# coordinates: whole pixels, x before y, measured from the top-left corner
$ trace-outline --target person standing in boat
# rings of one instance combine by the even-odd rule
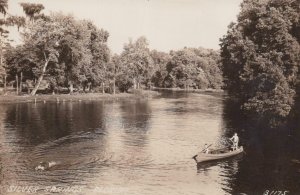
[[[204,146],[203,153],[208,154],[209,152],[209,148],[208,144],[205,144]]]
[[[233,144],[232,148],[234,149],[232,150],[237,150],[238,148],[239,138],[237,134],[238,133],[234,133],[233,137],[229,139],[231,140]]]

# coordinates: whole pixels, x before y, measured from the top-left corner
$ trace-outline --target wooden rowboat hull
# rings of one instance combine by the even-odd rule
[[[196,155],[193,157],[194,159],[197,163],[211,161],[222,159],[228,158],[234,156],[235,156],[243,152],[244,151],[242,146],[236,150],[232,151],[228,151],[223,153],[212,153],[215,151],[211,151],[213,152],[208,154],[202,153],[200,153]]]

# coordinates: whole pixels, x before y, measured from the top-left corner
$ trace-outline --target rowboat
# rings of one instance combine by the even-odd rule
[[[211,150],[208,154],[201,152],[194,156],[193,158],[197,163],[210,161],[223,159],[235,156],[243,152],[244,151],[242,146],[235,150],[230,150],[226,148],[221,149]]]

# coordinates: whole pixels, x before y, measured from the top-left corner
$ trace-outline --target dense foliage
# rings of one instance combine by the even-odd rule
[[[7,44],[7,34],[8,32],[4,27],[6,23],[5,19],[1,19],[0,22],[0,77],[5,79],[6,72],[5,69],[3,62],[3,56],[6,44]],[[1,0],[0,3],[0,12],[4,17],[7,13],[8,3],[8,0]]]
[[[35,80],[41,81],[45,75],[53,90],[59,87],[70,87],[71,93],[74,85],[80,85],[85,86],[90,83],[94,86],[98,85],[104,79],[105,65],[109,60],[109,50],[106,44],[108,37],[108,33],[103,30],[99,30],[89,21],[76,21],[73,16],[67,16],[60,14],[52,14],[47,20],[43,19],[38,19],[34,22],[29,23],[22,34],[24,44],[10,50],[10,52],[7,52],[6,59],[8,66],[8,72],[12,75],[23,73],[24,79]],[[38,88],[39,82],[36,85]]]
[[[140,37],[134,42],[130,40],[129,43],[124,45],[124,49],[120,56],[120,61],[123,73],[122,76],[118,78],[118,83],[123,86],[124,90],[127,91],[129,87],[133,86],[135,88],[140,88],[141,84],[148,85],[151,78],[153,74],[153,70],[154,66],[153,60],[150,54],[150,50],[148,47],[148,43],[146,37]]]
[[[126,91],[131,87],[138,88],[142,86],[150,87],[151,86],[167,88],[182,88],[186,89],[190,88],[199,89],[205,89],[209,88],[216,89],[220,89],[223,85],[219,53],[213,50],[200,48],[187,48],[177,51],[172,51],[169,53],[161,52],[154,50],[150,51],[148,47],[147,41],[143,36],[134,42],[130,41],[129,44],[125,44],[124,49],[120,56],[114,56],[119,59],[114,61],[117,63],[114,67],[120,67],[122,73],[117,78],[117,85],[120,86],[122,91]]]
[[[300,1],[296,0],[258,0],[252,1],[248,0],[244,0],[241,7],[241,11],[238,17],[238,22],[230,25],[227,35],[221,41],[221,57],[223,65],[224,81],[229,92],[233,95],[239,98],[242,108],[251,114],[259,116],[265,121],[272,126],[276,126],[282,123],[290,114],[295,102],[296,88],[298,84],[299,76],[300,52],[299,38],[300,34]]]
[[[32,96],[36,94],[38,90],[47,88],[51,92],[58,92],[67,88],[71,94],[74,88],[85,91],[85,92],[98,90],[114,93],[117,91],[125,92],[132,88],[137,89],[141,88],[162,87],[170,87],[206,89],[208,88],[219,89],[222,87],[222,79],[219,52],[212,50],[200,48],[185,48],[181,50],[167,53],[154,50],[150,50],[148,42],[145,37],[141,37],[136,40],[131,40],[125,44],[122,52],[118,55],[112,55],[107,45],[109,34],[108,32],[95,26],[92,22],[84,20],[79,20],[70,15],[65,15],[61,13],[54,13],[47,15],[42,13],[44,6],[40,4],[28,3],[21,3],[20,6],[22,7],[26,17],[18,16],[11,16],[7,18],[6,25],[15,25],[19,30],[23,40],[22,44],[15,47],[9,47],[5,52],[5,73],[9,82],[24,91],[21,85],[25,83]]]
[[[191,87],[199,89],[208,89],[206,88],[220,89],[222,85],[222,74],[220,68],[219,58],[219,54],[215,51],[201,48],[185,48],[178,51],[174,51],[170,53],[171,59],[166,65],[167,75],[164,80],[165,87],[174,87],[187,88]]]

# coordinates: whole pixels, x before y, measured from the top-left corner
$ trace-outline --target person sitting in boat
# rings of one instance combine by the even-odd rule
[[[56,165],[57,163],[53,161],[47,162],[43,161],[39,163],[38,166],[35,167],[35,170],[38,171],[42,171],[47,170]]]
[[[204,146],[203,153],[208,154],[209,152],[209,148],[208,144],[205,144]]]
[[[229,139],[231,140],[233,144],[232,148],[234,149],[232,150],[237,150],[238,148],[239,138],[237,134],[238,133],[234,133],[233,137]]]

